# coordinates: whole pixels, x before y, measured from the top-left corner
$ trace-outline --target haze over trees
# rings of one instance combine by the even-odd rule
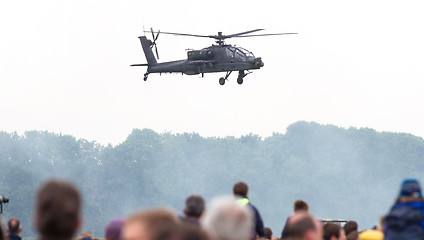
[[[19,218],[25,230],[22,236],[35,237],[32,226],[34,195],[41,182],[54,177],[70,180],[78,186],[84,197],[84,229],[102,237],[105,224],[113,217],[124,216],[137,209],[153,206],[167,206],[180,213],[185,199],[191,193],[201,194],[208,200],[217,195],[231,194],[233,183],[244,180],[250,187],[250,199],[260,210],[266,226],[270,226],[278,236],[286,219],[292,212],[292,204],[297,198],[308,201],[312,213],[321,218],[340,218],[358,220],[361,230],[377,224],[379,216],[387,213],[396,196],[401,180],[406,177],[414,177],[424,181],[424,139],[408,134],[379,132],[366,128],[342,128],[305,122],[297,122],[288,127],[285,134],[277,133],[264,139],[252,134],[238,138],[232,137],[220,138],[210,137],[206,138],[194,133],[175,134],[169,133],[160,134],[148,129],[135,129],[124,142],[116,146],[105,146],[70,136],[38,131],[30,131],[23,134],[0,132],[0,194],[10,197],[10,203],[4,206],[3,220],[13,217]]]

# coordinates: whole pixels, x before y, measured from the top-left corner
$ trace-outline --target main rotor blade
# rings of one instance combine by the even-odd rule
[[[276,33],[272,34],[259,34],[253,35],[237,36],[233,36],[236,37],[254,37],[263,36],[267,36],[282,35],[286,35],[295,34],[299,34],[297,33]]]
[[[256,30],[252,30],[244,32],[233,34],[224,36],[227,38],[235,37],[238,36],[247,34],[255,32],[265,30],[263,29],[254,29]]]
[[[204,35],[199,35],[191,34],[179,33],[167,32],[163,32],[161,30],[160,33],[164,34],[176,35],[183,36],[199,37],[208,37],[208,38],[212,36]],[[153,32],[155,33],[159,33],[159,32]]]
[[[158,59],[159,59],[158,50],[157,49],[157,45],[155,43],[154,47],[155,45],[155,50],[157,58]]]

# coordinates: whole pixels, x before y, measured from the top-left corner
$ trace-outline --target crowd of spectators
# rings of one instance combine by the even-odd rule
[[[259,211],[250,201],[248,197],[249,191],[246,183],[239,182],[233,185],[233,196],[218,197],[210,202],[207,210],[205,200],[201,195],[192,195],[187,197],[183,211],[183,216],[177,216],[173,211],[163,208],[148,209],[136,212],[125,218],[119,218],[111,219],[105,228],[103,239],[110,240],[248,240],[252,239],[287,240],[411,240],[424,239],[424,200],[419,182],[414,179],[407,179],[402,183],[399,195],[389,213],[381,218],[380,223],[373,228],[360,231],[355,221],[347,221],[343,226],[332,223],[325,223],[314,217],[310,212],[308,204],[301,199],[294,202],[294,212],[286,221],[280,230],[282,235],[277,238],[269,227],[265,227]],[[79,237],[75,236],[82,224],[81,207],[81,196],[72,184],[61,180],[51,180],[41,186],[36,195],[34,222],[40,240],[96,240],[89,232],[82,233]],[[18,219],[13,218],[8,221],[6,231],[0,223],[0,240],[22,240],[20,235],[23,230]]]

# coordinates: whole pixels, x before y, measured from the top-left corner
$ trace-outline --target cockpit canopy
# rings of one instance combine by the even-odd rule
[[[235,57],[241,60],[245,60],[248,58],[254,58],[254,57],[253,53],[241,47],[232,47],[232,46],[226,48],[227,55],[230,57]]]

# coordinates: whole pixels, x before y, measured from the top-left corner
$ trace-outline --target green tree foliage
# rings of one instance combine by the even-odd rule
[[[406,177],[413,177],[424,180],[424,140],[409,134],[378,132],[371,129],[341,128],[335,126],[304,122],[299,122],[289,126],[284,134],[277,133],[263,139],[257,135],[250,134],[237,138],[232,137],[220,138],[213,137],[205,138],[196,133],[173,134],[169,133],[160,134],[148,129],[135,129],[124,142],[116,146],[103,146],[95,142],[78,140],[71,136],[35,131],[26,132],[22,135],[0,132],[0,194],[9,196],[11,202],[4,207],[3,218],[18,217],[25,228],[23,236],[35,237],[31,224],[36,190],[43,181],[52,178],[62,178],[73,182],[82,191],[84,202],[84,222],[83,231],[88,231],[102,237],[105,224],[113,217],[125,216],[137,209],[155,206],[166,206],[181,212],[185,198],[192,193],[202,194],[208,201],[216,195],[231,194],[233,184],[238,181],[246,181],[250,188],[250,198],[259,209],[267,226],[271,227],[277,235],[292,210],[292,203],[297,199],[304,199],[310,204],[311,212],[320,217],[353,219],[359,221],[361,230],[376,224],[379,216],[385,214],[395,198],[401,180]]]

